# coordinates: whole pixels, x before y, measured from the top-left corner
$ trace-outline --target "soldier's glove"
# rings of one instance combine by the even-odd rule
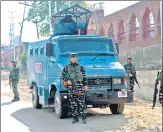
[[[64,87],[66,87],[67,89],[68,85],[68,81],[63,81]]]

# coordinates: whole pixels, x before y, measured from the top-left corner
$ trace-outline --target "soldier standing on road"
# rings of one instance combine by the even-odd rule
[[[85,95],[85,91],[86,93],[88,89],[87,84],[87,80],[84,67],[77,63],[77,54],[73,53],[71,54],[70,55],[70,64],[66,65],[63,70],[61,77],[64,81],[65,82],[67,82],[68,91],[69,95],[69,102],[71,106],[72,110],[73,119],[72,124],[73,124],[79,121],[78,117],[80,113],[81,117],[82,115],[82,120],[83,124],[86,124],[86,112]],[[74,86],[75,84],[75,88]]]
[[[127,61],[127,64],[124,65],[124,67],[126,71],[127,77],[126,77],[128,90],[129,89],[133,91],[135,90],[133,90],[134,88],[134,77],[132,76],[136,76],[136,71],[134,65],[132,63],[132,58],[129,57]]]
[[[11,71],[10,70],[9,81],[10,88],[12,84],[12,86],[14,95],[14,100],[13,98],[12,102],[19,101],[20,100],[17,86],[18,86],[19,78],[19,69],[20,68],[16,67],[17,62],[14,60],[10,61],[12,62],[13,67]]]

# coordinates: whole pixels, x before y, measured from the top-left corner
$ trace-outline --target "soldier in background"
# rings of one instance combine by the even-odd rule
[[[63,70],[61,77],[64,81],[65,82],[63,83],[67,82],[66,86],[65,83],[64,86],[68,88],[69,100],[70,106],[71,104],[73,119],[72,124],[73,124],[79,121],[78,117],[80,113],[81,117],[82,115],[82,120],[85,125],[86,123],[86,112],[85,95],[85,91],[86,93],[88,89],[87,84],[87,80],[84,67],[77,63],[77,54],[74,53],[70,54],[70,64],[66,65]]]
[[[60,23],[72,23],[75,29],[77,28],[77,26],[74,20],[73,20],[71,15],[66,15],[65,18],[64,17],[61,21],[60,19]]]
[[[12,86],[14,95],[14,100],[13,98],[12,102],[19,101],[20,100],[17,86],[18,86],[19,78],[19,68],[15,65],[18,63],[14,60],[10,61],[12,62],[12,66],[13,66],[12,70],[10,72],[9,78],[9,82],[10,88],[12,84]]]
[[[127,60],[127,64],[124,65],[124,67],[126,71],[127,76],[126,77],[128,90],[129,89],[133,91],[135,90],[133,90],[134,88],[134,84],[135,86],[134,81],[134,76],[136,76],[136,71],[134,65],[132,63],[132,59],[130,56]]]

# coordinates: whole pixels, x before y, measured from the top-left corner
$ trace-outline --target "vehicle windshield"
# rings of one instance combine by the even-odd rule
[[[84,39],[80,40],[81,39],[78,39],[74,40],[63,40],[59,41],[59,49],[61,54],[72,53],[70,52],[77,53],[87,53],[85,54],[90,53],[90,54],[97,53],[114,53],[114,54],[116,53],[115,46],[113,44],[112,40],[106,39],[96,39],[90,40],[92,39],[86,39],[88,40]]]

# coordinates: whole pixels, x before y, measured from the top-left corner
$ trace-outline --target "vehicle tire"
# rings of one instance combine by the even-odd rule
[[[39,102],[38,89],[36,86],[33,86],[32,97],[32,101],[33,107],[37,109],[41,109],[42,107],[41,103],[40,105]]]
[[[124,104],[112,104],[109,106],[112,113],[113,114],[122,114],[124,110]]]
[[[68,106],[62,106],[62,102],[60,93],[58,92],[55,93],[54,103],[54,107],[56,115],[59,119],[66,118],[68,115]]]

